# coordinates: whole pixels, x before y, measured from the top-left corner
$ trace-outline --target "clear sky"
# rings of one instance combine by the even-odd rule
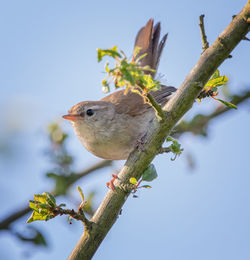
[[[103,97],[100,84],[103,77],[103,64],[97,64],[96,48],[107,48],[117,45],[128,54],[132,53],[135,35],[139,29],[151,17],[162,23],[162,31],[170,33],[168,39],[159,70],[164,76],[164,83],[178,87],[199,58],[201,51],[201,43],[198,21],[199,15],[204,13],[208,39],[211,44],[219,34],[244,5],[247,0],[175,1],[111,1],[21,0],[0,1],[0,72],[0,115],[1,121],[0,134],[1,216],[5,215],[15,208],[21,207],[37,192],[50,190],[52,185],[43,175],[49,168],[49,164],[44,155],[47,143],[45,127],[51,122],[58,119],[75,103],[85,100],[96,100]],[[208,139],[186,135],[180,140],[186,152],[174,162],[170,161],[170,155],[161,155],[154,160],[159,176],[152,184],[153,189],[139,192],[139,199],[129,198],[121,215],[93,259],[150,259],[191,260],[210,259],[217,260],[250,259],[250,191],[249,142],[250,120],[249,104],[211,122]],[[0,259],[23,259],[25,252],[29,251],[31,259],[66,259],[80,237],[82,230],[80,223],[68,225],[64,218],[57,218],[47,223],[35,223],[35,226],[44,230],[51,245],[48,249],[39,250],[18,241],[11,235],[5,232],[0,233]],[[250,74],[249,65],[250,55],[249,42],[243,41],[232,53],[233,59],[227,59],[220,68],[221,73],[229,77],[229,89],[234,94],[250,87]],[[81,146],[68,122],[63,122],[64,129],[70,134],[69,149],[76,157],[75,169],[82,169],[98,160]],[[107,190],[105,183],[110,179],[111,170],[101,171],[79,183],[85,191],[96,189],[98,193],[96,204],[98,205]],[[209,112],[217,106],[216,101],[211,100],[195,105],[189,115],[199,112]],[[187,169],[187,154],[192,154],[196,166],[194,170]],[[22,219],[15,225],[20,231],[24,229],[26,219]],[[122,162],[117,162],[116,167],[122,166]],[[72,200],[76,194],[72,189]]]

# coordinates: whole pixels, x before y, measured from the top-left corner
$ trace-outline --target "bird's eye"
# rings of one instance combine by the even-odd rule
[[[91,109],[88,109],[86,112],[86,113],[88,116],[92,116],[94,113],[95,112]]]

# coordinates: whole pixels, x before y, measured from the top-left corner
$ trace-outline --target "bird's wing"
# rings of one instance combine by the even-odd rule
[[[130,91],[129,90],[127,94],[124,94],[125,90],[119,90],[109,95],[102,99],[100,100],[103,101],[108,101],[114,104],[116,109],[117,114],[118,113],[125,113],[130,115],[131,116],[135,116],[140,114],[145,113],[145,111],[151,107],[150,105],[144,102],[143,97],[136,93]],[[176,88],[162,85],[161,89],[157,91],[151,92],[151,94],[159,104],[164,105],[169,100],[169,96],[176,91]]]

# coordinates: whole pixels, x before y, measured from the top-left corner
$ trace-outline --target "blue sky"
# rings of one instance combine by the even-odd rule
[[[247,1],[233,1],[158,1],[72,1],[60,0],[48,1],[8,1],[0,2],[0,67],[1,71],[0,84],[0,116],[1,120],[0,137],[0,147],[7,147],[4,153],[0,153],[1,194],[2,215],[6,215],[11,209],[20,207],[31,198],[34,193],[51,189],[52,185],[43,175],[50,166],[43,153],[47,145],[46,134],[46,125],[59,118],[74,104],[83,100],[97,100],[104,96],[101,90],[101,81],[103,77],[103,63],[97,64],[96,48],[108,48],[116,45],[127,53],[131,54],[136,33],[151,17],[162,23],[162,32],[168,32],[169,35],[158,72],[164,75],[164,83],[178,87],[199,58],[201,51],[201,43],[198,21],[199,14],[205,13],[206,30],[209,42],[213,42],[219,34],[231,20],[232,15],[237,14]],[[159,177],[152,183],[153,189],[140,192],[138,199],[129,198],[120,217],[95,255],[94,259],[121,259],[169,259],[173,260],[224,259],[250,259],[250,214],[249,203],[250,199],[249,141],[250,120],[249,104],[211,122],[208,139],[187,134],[180,139],[185,150],[184,154],[173,163],[168,155],[160,155],[154,161]],[[70,227],[63,218],[58,218],[47,223],[35,223],[37,227],[44,229],[51,244],[49,249],[38,250],[17,241],[9,234],[4,232],[0,233],[0,257],[4,259],[23,259],[23,251],[31,251],[30,259],[66,259],[82,233],[80,222]],[[244,41],[232,52],[233,58],[226,60],[220,68],[221,73],[229,76],[229,88],[233,94],[250,87],[249,62],[250,58],[249,43]],[[69,149],[76,157],[75,169],[81,169],[99,160],[81,146],[68,122],[63,122],[63,126],[70,135]],[[105,183],[109,180],[112,169],[99,172],[79,183],[85,191],[98,190],[97,206],[107,190]],[[217,103],[211,99],[200,104],[195,104],[188,116],[198,112],[208,112],[216,107]],[[188,169],[186,157],[188,153],[193,155],[197,167],[192,171]],[[20,231],[25,227],[23,218],[17,225]],[[122,167],[122,162],[116,162],[116,168]],[[71,197],[76,196],[75,190],[71,190]]]

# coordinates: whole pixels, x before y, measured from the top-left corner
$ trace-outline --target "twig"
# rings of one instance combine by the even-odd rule
[[[157,114],[161,121],[162,120],[165,118],[165,115],[162,109],[161,105],[158,104],[152,96],[152,95],[148,93],[146,96],[148,100],[148,103],[151,104],[152,108],[153,107]]]
[[[74,209],[63,209],[59,207],[57,207],[53,209],[52,212],[55,218],[58,215],[62,216],[63,215],[68,215],[76,220],[78,220],[82,221],[86,228],[89,228],[91,224],[91,223],[86,217],[81,207],[78,211],[79,212],[74,211]]]
[[[203,52],[209,47],[209,42],[208,44],[206,33],[205,34],[204,19],[205,15],[203,14],[199,16],[199,24],[201,35],[202,42],[203,48],[202,46]]]
[[[9,229],[11,224],[28,213],[32,210],[28,207],[24,207],[24,208],[17,210],[12,213],[8,216],[3,219],[0,223],[0,230],[7,230]]]
[[[178,137],[182,134],[186,132],[191,132],[196,135],[200,134],[205,135],[208,124],[212,119],[216,118],[221,115],[228,111],[233,111],[229,108],[221,104],[221,105],[216,108],[213,112],[207,115],[201,114],[196,115],[192,120],[188,122],[184,121],[177,125],[173,132],[174,137]],[[240,95],[236,95],[232,96],[231,102],[236,105],[242,104],[245,101],[250,98],[250,91],[246,91]]]
[[[12,213],[8,216],[3,219],[0,223],[0,230],[5,230],[9,229],[11,224],[31,211],[32,210],[28,207],[25,207]],[[69,187],[81,178],[84,177],[93,172],[99,169],[110,166],[112,163],[112,161],[108,160],[103,160],[99,162],[82,171],[77,174],[75,174],[75,178],[69,183]],[[59,194],[58,194],[54,191],[51,192],[55,197],[61,195]]]
[[[157,116],[160,120],[164,120],[165,116],[164,112],[161,105],[159,104],[158,103],[153,97],[150,93],[147,93],[146,95],[147,103],[152,106],[155,111]],[[136,85],[140,87],[142,91],[142,97],[146,97],[143,95],[145,88],[140,82],[136,82]]]
[[[112,160],[103,160],[97,163],[92,166],[91,165],[88,169],[84,170],[83,171],[76,174],[75,175],[73,179],[70,183],[69,185],[71,186],[71,185],[77,181],[82,178],[99,169],[103,169],[101,168],[107,167],[112,165]],[[57,195],[58,194],[54,195],[57,196]]]

